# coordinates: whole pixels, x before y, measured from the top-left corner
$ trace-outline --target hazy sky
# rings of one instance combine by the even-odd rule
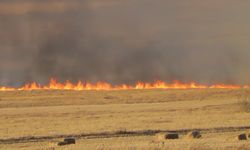
[[[78,80],[91,81],[103,80],[113,83],[130,83],[138,80],[151,81],[158,79],[166,81],[171,81],[176,79],[184,81],[196,81],[209,84],[217,82],[224,83],[250,84],[250,27],[250,0],[210,0],[206,1],[196,0],[99,0],[0,0],[0,85],[18,85],[28,81],[34,80],[44,83],[51,77],[55,77],[61,80],[69,79],[74,81]]]

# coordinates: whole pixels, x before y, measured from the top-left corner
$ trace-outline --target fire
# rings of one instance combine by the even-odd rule
[[[85,90],[118,90],[147,89],[234,89],[245,88],[249,88],[249,86],[229,85],[225,84],[205,85],[200,84],[193,82],[187,83],[183,83],[179,81],[175,81],[171,83],[167,83],[163,81],[156,81],[152,83],[137,82],[136,84],[132,85],[123,84],[121,85],[113,85],[109,83],[105,82],[98,82],[94,84],[93,83],[85,82],[80,81],[75,84],[69,81],[67,81],[63,83],[58,82],[57,80],[52,78],[49,83],[49,84],[43,86],[35,82],[29,83],[19,88],[7,87],[0,87],[0,91],[20,91],[41,90],[74,90],[78,91]]]

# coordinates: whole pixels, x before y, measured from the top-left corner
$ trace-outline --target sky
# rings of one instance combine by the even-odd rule
[[[133,83],[140,80],[150,82],[156,80],[162,80],[168,82],[175,80],[186,82],[194,81],[208,84],[219,83],[242,84],[250,84],[250,41],[250,16],[250,1],[244,0],[211,0],[207,1],[193,0],[120,0],[0,0],[0,85],[8,85],[17,86],[26,82],[35,81],[45,84],[52,76],[61,81],[68,80],[76,81],[78,80],[95,82],[100,81],[106,81],[114,84],[127,83]]]

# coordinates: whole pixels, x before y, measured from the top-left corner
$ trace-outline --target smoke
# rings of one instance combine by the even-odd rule
[[[177,79],[185,82],[194,81],[210,84],[217,83],[250,84],[249,74],[250,54],[250,44],[248,40],[250,36],[249,1],[241,0],[237,1],[231,0],[218,0],[203,1],[193,0],[189,1],[159,0],[129,0],[125,1],[119,0],[45,0],[41,1],[31,0],[0,0],[0,85],[19,85],[33,80],[42,83],[46,83],[50,77],[55,77],[62,81],[67,80],[75,81],[79,80],[96,82],[101,80],[116,84],[125,83],[132,83],[136,81],[152,81],[156,80],[172,81]]]

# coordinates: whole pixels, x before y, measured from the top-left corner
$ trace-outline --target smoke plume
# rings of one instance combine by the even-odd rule
[[[0,0],[0,85],[19,85],[31,81],[37,81],[41,83],[46,83],[50,77],[55,77],[62,81],[67,80],[77,81],[78,80],[95,82],[100,80],[115,84],[126,83],[132,83],[136,81],[149,81],[160,80],[167,81],[180,80],[185,82],[194,81],[208,84],[219,83],[242,84],[250,84],[250,48],[250,23],[249,12],[250,1],[240,0],[212,0],[206,1],[192,0],[188,1],[182,0],[111,0],[45,0],[41,1],[35,0]]]

